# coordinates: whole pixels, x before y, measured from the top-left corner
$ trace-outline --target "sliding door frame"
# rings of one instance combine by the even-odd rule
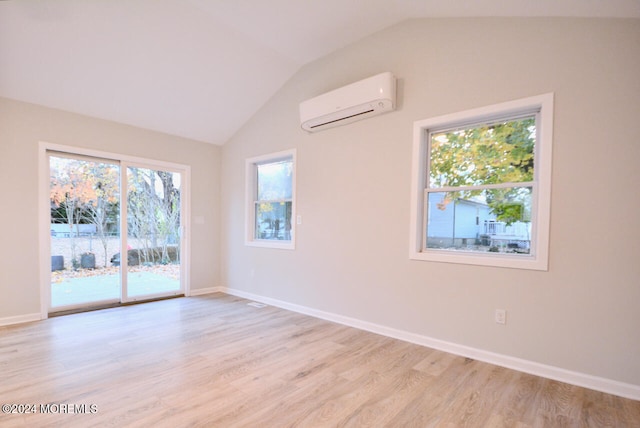
[[[48,318],[51,304],[51,263],[50,230],[49,177],[49,152],[57,152],[72,156],[85,156],[118,162],[121,170],[120,175],[126,177],[126,167],[139,167],[163,170],[174,172],[181,174],[181,211],[180,226],[181,230],[180,249],[180,277],[181,289],[186,297],[190,295],[190,282],[189,278],[190,264],[190,235],[191,177],[190,166],[148,158],[138,157],[77,147],[43,142],[39,142],[39,190],[38,194],[39,220],[39,247],[40,315],[42,320]],[[121,257],[124,264],[120,269],[121,281],[126,281],[121,284],[121,292],[126,285],[127,257]],[[121,212],[120,225],[120,235],[127,230],[121,226],[126,222],[126,208]],[[132,302],[139,299],[126,298],[126,293],[119,298],[122,303]],[[121,237],[121,255],[126,243],[126,237]],[[121,194],[121,206],[126,205],[126,194]],[[126,185],[120,182],[121,189]],[[151,300],[156,296],[150,295]]]

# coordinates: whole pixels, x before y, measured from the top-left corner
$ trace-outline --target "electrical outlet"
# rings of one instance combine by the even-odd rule
[[[496,323],[505,325],[506,323],[506,310],[502,309],[496,309],[495,312],[495,321]]]

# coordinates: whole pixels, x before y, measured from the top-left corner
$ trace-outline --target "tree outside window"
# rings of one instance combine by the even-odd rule
[[[541,95],[426,119],[414,122],[414,136],[412,161],[410,258],[415,260],[447,262],[491,266],[546,270],[548,266],[553,115],[553,93]]]

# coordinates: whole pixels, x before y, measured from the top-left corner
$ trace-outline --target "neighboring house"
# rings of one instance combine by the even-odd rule
[[[465,199],[459,199],[448,201],[444,200],[445,194],[435,194],[429,200],[427,217],[428,223],[428,248],[444,248],[474,246],[506,246],[514,248],[529,248],[531,222],[515,222],[509,225],[496,219],[495,215],[491,213],[491,209],[486,203]]]

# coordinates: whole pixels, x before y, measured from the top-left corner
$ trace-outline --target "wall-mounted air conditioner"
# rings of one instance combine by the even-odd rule
[[[300,114],[301,126],[305,131],[313,132],[349,123],[394,110],[396,106],[396,78],[389,72],[385,72],[326,93],[305,101],[301,103],[299,108]]]

